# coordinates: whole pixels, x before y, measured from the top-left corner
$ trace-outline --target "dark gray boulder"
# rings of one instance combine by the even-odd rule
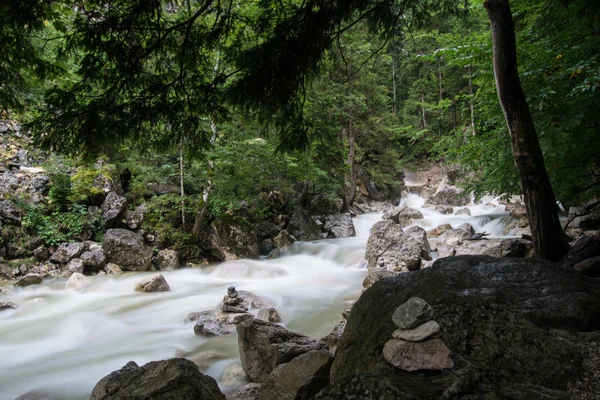
[[[131,400],[135,399],[170,400],[188,399],[193,400],[226,400],[214,379],[201,373],[196,365],[191,361],[180,358],[175,358],[167,360],[152,362],[140,367],[134,362],[129,362],[121,369],[113,372],[98,382],[91,393],[90,400]]]
[[[217,258],[224,261],[229,261],[244,258],[258,259],[260,255],[258,239],[255,233],[251,227],[238,223],[217,219],[211,223],[210,243],[212,254]]]
[[[333,362],[333,356],[327,351],[311,351],[295,358],[290,362],[277,366],[262,384],[258,392],[258,398],[261,400],[309,400],[323,388],[329,384],[329,374],[331,366]]]
[[[331,374],[331,384],[315,398],[329,400],[345,398],[382,399],[569,399],[569,387],[585,374],[587,344],[580,343],[585,332],[600,329],[600,283],[575,271],[562,268],[555,264],[537,259],[494,258],[485,256],[463,256],[438,259],[431,268],[379,281],[364,293],[353,308],[337,351]],[[407,372],[396,369],[382,357],[382,351],[396,328],[391,318],[397,308],[412,297],[421,297],[435,309],[435,318],[441,328],[437,335],[450,349],[454,367],[448,370],[432,372]]]
[[[291,215],[290,220],[286,228],[287,232],[298,240],[303,241],[307,241],[320,239],[320,230],[319,228],[310,217],[307,210],[300,208],[296,208]]]
[[[101,208],[101,220],[104,226],[109,227],[113,227],[119,220],[119,218],[125,209],[126,205],[126,197],[121,196],[114,192],[110,192],[106,197],[100,208]]]
[[[109,229],[105,234],[102,249],[106,257],[107,262],[119,265],[123,270],[138,271],[145,271],[149,269],[152,259],[152,249],[146,245],[142,236],[136,233],[122,229]]]
[[[277,324],[255,319],[242,322],[237,326],[239,350],[243,369],[250,380],[258,383],[263,382],[278,365],[289,362],[300,355],[313,350],[327,350],[326,344],[304,335],[289,331]]]
[[[78,242],[73,243],[62,243],[50,257],[50,261],[58,263],[65,264],[75,258],[79,257],[83,253],[84,249],[84,243]]]
[[[352,219],[350,213],[344,213],[342,214],[337,214],[331,215],[326,217],[323,229],[327,233],[327,237],[332,238],[346,238],[355,236],[355,231]]]

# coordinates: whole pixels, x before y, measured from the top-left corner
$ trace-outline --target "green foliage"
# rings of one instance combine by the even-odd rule
[[[49,246],[55,246],[61,243],[75,240],[82,232],[88,221],[88,217],[87,208],[83,205],[73,205],[65,212],[55,211],[48,214],[42,207],[32,205],[22,219],[22,226],[33,234],[42,238]]]
[[[70,202],[70,200],[72,193],[72,189],[71,178],[68,172],[62,171],[55,171],[50,174],[50,179],[51,187],[49,191],[49,197],[52,204],[62,209],[66,208]]]
[[[92,197],[103,193],[103,189],[94,185],[94,182],[101,174],[106,180],[111,181],[114,174],[114,167],[109,165],[101,165],[103,166],[90,168],[88,167],[81,167],[70,177],[71,185],[71,193],[69,197],[69,200],[74,203],[85,203]]]

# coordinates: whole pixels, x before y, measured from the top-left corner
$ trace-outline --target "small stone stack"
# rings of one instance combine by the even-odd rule
[[[243,305],[243,299],[239,295],[237,291],[234,286],[230,286],[227,290],[227,294],[223,297],[223,303],[221,307],[221,311],[228,313],[244,313],[248,311],[248,308]]]
[[[439,324],[433,320],[433,308],[421,298],[415,297],[398,307],[392,318],[395,325],[400,328],[393,332],[393,338],[386,343],[383,350],[383,355],[386,360],[395,367],[408,372],[419,370],[437,370],[453,368],[454,363],[450,355],[450,351],[440,338],[432,338],[440,329]]]

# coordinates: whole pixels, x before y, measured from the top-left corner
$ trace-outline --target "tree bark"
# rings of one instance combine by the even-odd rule
[[[396,54],[392,53],[392,71],[393,91],[393,114],[397,114],[397,95],[396,76],[396,62],[395,55]]]
[[[179,155],[180,169],[180,188],[181,206],[181,210],[182,230],[185,230],[186,221],[185,218],[185,202],[184,179],[184,174],[183,151],[183,137],[180,141]]]
[[[352,118],[349,122],[348,131],[349,153],[347,162],[349,166],[349,191],[347,199],[347,205],[352,207],[356,194],[356,180],[355,159],[356,149],[355,140],[355,136],[353,122]]]
[[[208,176],[206,185],[203,191],[202,202],[194,220],[194,224],[192,230],[192,234],[198,241],[203,224],[205,219],[208,214],[210,196],[213,189],[213,182],[212,178],[214,171],[214,161],[209,159],[207,167],[207,174]],[[211,148],[215,144],[218,132],[214,119],[211,123],[211,137],[210,142]]]
[[[421,99],[422,118],[423,124],[423,129],[427,129],[427,126],[426,113],[424,105],[425,101],[425,97],[424,94],[422,94]]]
[[[558,261],[568,250],[568,245],[560,224],[556,201],[545,166],[542,152],[527,102],[520,83],[517,66],[516,43],[513,20],[508,0],[485,0],[484,4],[490,20],[492,33],[495,78],[498,95],[510,133],[513,154],[520,178],[536,256],[553,261]]]
[[[470,64],[468,67],[469,77],[469,81],[468,85],[469,89],[470,112],[471,120],[471,132],[474,137],[476,134],[475,122],[474,115],[474,99],[473,101],[474,94],[472,78],[472,68]]]

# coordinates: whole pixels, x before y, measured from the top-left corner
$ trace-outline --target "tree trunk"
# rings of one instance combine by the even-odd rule
[[[423,124],[423,129],[425,129],[427,128],[427,124],[425,106],[424,108],[425,99],[424,94],[422,94],[421,99],[422,116]]]
[[[203,191],[202,200],[200,207],[195,217],[194,224],[192,230],[192,235],[198,239],[205,219],[208,214],[209,201],[213,188],[213,182],[212,178],[214,171],[214,162],[209,159],[207,166],[207,176],[208,176],[206,185]],[[211,120],[211,131],[212,133],[210,141],[211,147],[214,146],[218,131],[215,123]]]
[[[348,131],[349,153],[347,162],[350,170],[349,175],[349,190],[347,198],[347,205],[352,207],[356,194],[356,182],[355,159],[356,148],[355,143],[355,137],[353,124],[353,120],[351,119],[348,125]]]
[[[468,86],[469,90],[469,94],[471,121],[471,132],[474,137],[476,134],[475,122],[474,117],[474,99],[473,101],[474,94],[472,78],[472,69],[471,65],[468,66],[469,80]]]
[[[512,149],[516,165],[519,173],[536,255],[535,256],[557,262],[568,250],[568,245],[560,224],[556,201],[545,166],[543,156],[530,112],[519,79],[517,66],[516,43],[513,20],[508,0],[485,0],[484,4],[491,23],[493,46],[495,81],[499,99],[511,136]]]
[[[186,221],[185,218],[185,200],[184,181],[183,148],[183,139],[181,139],[180,142],[179,154],[180,168],[180,185],[181,207],[181,214],[182,226],[182,230],[185,230]]]
[[[393,113],[397,115],[397,95],[396,76],[396,62],[395,55],[396,54],[392,53],[392,71],[393,91]]]

